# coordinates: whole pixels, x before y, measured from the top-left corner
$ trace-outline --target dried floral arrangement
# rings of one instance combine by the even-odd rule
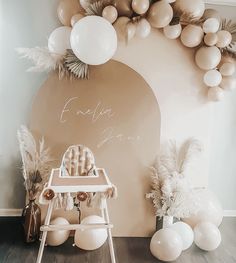
[[[198,140],[191,138],[182,144],[182,146],[178,148],[175,141],[171,141],[168,143],[166,148],[157,158],[155,166],[151,168],[151,172],[152,188],[151,192],[146,194],[147,199],[152,199],[155,211],[155,215],[159,217],[168,216],[172,216],[178,218],[184,218],[196,213],[199,208],[196,194],[190,186],[187,176],[187,172],[190,167],[193,160],[202,150],[201,144]]]
[[[48,38],[48,48],[18,48],[17,52],[21,55],[33,61],[35,67],[30,68],[29,71],[44,71],[57,70],[60,78],[65,76],[73,78],[88,79],[90,66],[103,64],[113,57],[117,47],[117,39],[127,43],[135,37],[142,38],[148,37],[152,28],[162,29],[165,36],[169,39],[176,39],[180,38],[181,43],[186,47],[195,49],[195,61],[197,66],[201,69],[205,71],[203,80],[208,90],[208,98],[212,101],[220,101],[224,96],[224,91],[228,91],[236,88],[236,80],[233,75],[235,71],[235,63],[236,53],[235,49],[236,39],[236,24],[230,20],[222,19],[219,13],[213,9],[205,9],[205,5],[204,0],[162,0],[164,1],[144,0],[60,0],[57,11],[58,17],[63,26],[56,28]]]
[[[21,126],[17,132],[17,136],[22,160],[22,167],[24,180],[24,184],[29,198],[30,200],[34,200],[39,192],[42,190],[44,184],[48,181],[49,173],[51,169],[50,164],[52,160],[50,154],[50,149],[45,147],[45,142],[43,137],[37,144],[35,139],[31,133],[26,126]]]

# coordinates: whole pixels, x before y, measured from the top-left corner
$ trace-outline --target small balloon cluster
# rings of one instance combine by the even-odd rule
[[[187,218],[181,219],[185,222],[180,221],[173,224],[173,217],[169,216],[164,216],[163,221],[163,228],[155,233],[152,238],[150,244],[150,248],[152,255],[159,259],[167,262],[176,260],[180,256],[182,252],[190,248],[193,242],[201,249],[207,251],[212,251],[218,248],[221,242],[221,234],[218,227],[222,221],[223,215],[222,209],[219,202],[211,192],[205,189],[198,191],[199,200],[201,208],[197,213]]]
[[[230,21],[222,20],[218,12],[213,9],[205,9],[204,0],[161,0],[157,1],[151,0],[61,0],[57,9],[58,17],[63,26],[55,29],[51,34],[48,41],[48,47],[50,59],[45,62],[45,51],[37,50],[17,49],[20,53],[33,60],[36,64],[37,68],[54,69],[58,69],[61,76],[66,74],[70,74],[78,78],[88,78],[89,65],[100,65],[112,58],[117,48],[117,39],[128,43],[133,37],[146,38],[150,33],[152,28],[163,29],[164,35],[169,39],[176,39],[180,37],[182,44],[189,48],[196,48],[195,61],[198,67],[205,71],[203,80],[208,88],[208,96],[210,100],[217,101],[223,98],[225,90],[233,90],[236,86],[236,80],[233,76],[235,69],[235,60],[236,54],[233,48],[235,44],[236,25]]]

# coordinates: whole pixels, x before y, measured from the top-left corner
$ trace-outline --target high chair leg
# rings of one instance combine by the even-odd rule
[[[45,245],[47,235],[47,231],[43,231],[41,241],[39,250],[36,263],[41,263],[42,258]],[[54,204],[54,199],[51,201],[50,202],[48,207],[47,214],[45,220],[45,225],[49,225],[50,223],[51,216]]]

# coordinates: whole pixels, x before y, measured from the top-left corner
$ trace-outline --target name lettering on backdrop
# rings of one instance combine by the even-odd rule
[[[71,97],[73,98],[69,98],[65,103],[60,115],[60,123],[64,123],[67,121],[66,117],[67,113],[72,113],[77,115],[78,116],[87,117],[91,118],[91,122],[94,123],[103,118],[105,118],[109,119],[113,117],[115,115],[114,114],[111,108],[104,107],[101,101],[98,101],[96,105],[94,105],[94,107],[82,109],[78,108],[74,113],[72,112],[71,111],[71,106],[74,101],[78,101],[80,99],[77,97]]]
[[[95,123],[100,120],[105,118],[109,120],[110,119],[114,116],[114,113],[112,109],[104,106],[101,101],[98,101],[96,105],[93,106],[95,107],[84,108],[82,109],[78,107],[75,111],[72,111],[72,104],[77,101],[77,104],[79,99],[78,97],[73,97],[68,99],[67,99],[60,114],[60,116],[59,120],[62,124],[67,122],[67,120],[66,116],[69,114],[74,114],[78,116],[79,117],[90,118],[92,123]],[[137,143],[141,140],[141,136],[128,136],[121,133],[117,133],[114,128],[115,127],[106,127],[101,133],[99,137],[102,139],[97,143],[97,148],[100,148],[108,143],[121,142]]]

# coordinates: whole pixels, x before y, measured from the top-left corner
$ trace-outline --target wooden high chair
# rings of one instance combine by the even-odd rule
[[[111,229],[113,226],[110,222],[107,204],[107,198],[115,196],[116,189],[109,179],[104,169],[96,168],[93,153],[88,148],[81,145],[76,145],[68,148],[63,157],[61,167],[56,169],[52,169],[48,183],[41,193],[39,200],[41,204],[48,204],[47,212],[44,224],[40,229],[42,232],[42,236],[37,259],[37,263],[41,263],[47,235],[48,231],[69,230],[84,229],[82,230],[91,229],[103,228],[107,229],[110,254],[112,263],[116,263],[115,257]],[[64,194],[71,194],[82,193],[100,193],[101,199],[101,216],[104,218],[105,224],[81,224],[59,225],[50,225],[51,216],[56,202],[59,195]]]

